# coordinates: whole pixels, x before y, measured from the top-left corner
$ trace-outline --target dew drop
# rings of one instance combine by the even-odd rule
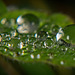
[[[62,61],[59,62],[61,63],[59,64],[64,65],[64,62]]]
[[[36,39],[38,36],[36,32],[34,36],[35,36]]]
[[[0,34],[0,43],[2,40],[2,36]]]
[[[25,53],[23,49],[21,55],[25,55]]]
[[[54,23],[51,27],[51,31],[54,35],[55,34],[58,32],[59,28],[59,26],[58,25],[54,25]]]
[[[40,54],[37,54],[37,59],[40,59]]]
[[[66,52],[68,49],[69,48],[65,48]]]
[[[34,59],[34,55],[32,54],[29,56],[33,59]]]
[[[22,49],[24,44],[22,43],[24,42],[20,42],[20,49]]]
[[[1,20],[1,24],[5,24],[7,20],[8,19],[4,18]]]
[[[18,28],[17,29],[19,33],[31,33],[36,31],[38,27],[39,23],[39,21],[38,17],[32,14],[24,14],[26,15],[19,16],[17,19]]]
[[[75,60],[75,58],[72,59]]]
[[[67,39],[68,41],[70,37],[68,36],[70,35],[67,35]]]
[[[4,51],[6,52],[7,50],[5,47]]]
[[[56,35],[56,41],[57,41],[62,38],[63,35],[64,37],[64,33],[62,29],[61,27]]]

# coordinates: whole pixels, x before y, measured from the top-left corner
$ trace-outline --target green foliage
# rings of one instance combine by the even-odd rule
[[[59,25],[61,27],[65,27],[66,25],[73,24],[73,20],[71,20],[71,18],[69,16],[61,14],[62,13],[54,13],[56,14],[52,14],[50,17],[50,22],[53,24]]]
[[[65,27],[66,25],[71,24],[74,22],[67,16],[63,14],[56,14],[48,15],[45,13],[40,12],[36,11],[26,10],[15,10],[17,11],[9,12],[8,12],[1,16],[0,21],[3,18],[7,18],[9,20],[13,18],[16,20],[19,15],[21,15],[31,13],[35,15],[39,18],[40,22],[38,31],[35,33],[21,34],[17,32],[17,26],[16,27],[15,25],[17,25],[16,22],[14,25],[14,26],[11,26],[4,24],[3,26],[1,23],[0,30],[0,41],[1,39],[0,44],[0,53],[4,58],[8,59],[9,62],[13,63],[14,66],[17,70],[19,67],[20,71],[22,68],[22,72],[25,74],[26,73],[30,75],[37,74],[42,75],[40,74],[46,75],[50,74],[54,74],[55,71],[57,74],[61,74],[62,73],[60,69],[59,73],[58,73],[54,70],[57,70],[58,67],[55,69],[51,68],[53,67],[55,68],[57,66],[62,67],[62,66],[67,67],[75,67],[75,48],[70,47],[63,44],[61,45],[60,46],[59,42],[56,41],[56,37],[55,35],[58,31],[59,27],[63,27],[65,35],[63,39],[67,37],[65,36],[69,35],[71,38],[70,42],[74,43],[74,39],[75,40],[73,33],[74,35],[74,24],[71,28],[71,26],[67,27]],[[18,64],[17,65],[15,61],[17,61]],[[20,46],[23,46],[21,49]],[[15,35],[13,35],[14,33],[15,31]],[[13,60],[14,62],[14,63],[12,62]],[[65,72],[66,74],[68,73],[66,72]],[[22,45],[19,44],[24,44]],[[15,26],[15,27],[14,29],[14,27]],[[24,72],[25,71],[27,72]]]
[[[75,34],[74,36],[75,30],[75,24],[71,24],[73,25],[69,25],[65,27],[64,28],[63,32],[64,30],[64,37],[63,37],[65,41],[69,42],[67,43],[75,44]]]

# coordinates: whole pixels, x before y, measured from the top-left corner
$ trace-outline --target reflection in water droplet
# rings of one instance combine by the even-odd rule
[[[36,32],[35,34],[35,38],[39,37],[38,36]]]
[[[66,52],[68,49],[69,48],[65,48]]]
[[[17,34],[16,29],[15,31],[11,31],[11,36],[12,38],[16,36]]]
[[[5,24],[7,20],[8,19],[4,18],[1,20],[1,24]]]
[[[16,57],[17,56],[16,52],[13,52],[13,57]]]
[[[0,34],[0,43],[2,40],[2,38]]]
[[[8,47],[11,47],[11,44],[8,44]]]
[[[58,32],[59,26],[57,25],[52,25],[51,27],[51,31],[54,35],[55,34]]]
[[[33,59],[34,59],[34,55],[32,54],[29,56]]]
[[[72,59],[75,60],[75,58]]]
[[[23,49],[21,55],[25,55],[25,53]]]
[[[69,40],[69,35],[67,35],[67,40]]]
[[[10,19],[10,20],[6,18],[4,18],[1,20],[1,24],[2,24],[8,27],[13,27],[15,24],[15,19]]]
[[[24,42],[20,42],[20,49],[22,49],[24,44],[22,43]]]
[[[37,18],[38,17],[32,14],[24,14],[26,15],[19,16],[17,19],[18,28],[17,29],[19,33],[31,33],[37,30],[39,23],[39,19]]]
[[[64,65],[64,62],[62,61],[59,62],[61,63],[59,64]]]
[[[60,38],[61,39],[62,36],[64,36],[64,33],[61,27],[56,35],[56,40],[57,42]]]
[[[48,34],[44,31],[40,31],[38,34],[40,38],[48,36],[46,35]]]
[[[4,51],[6,52],[7,50],[5,47]]]
[[[40,54],[38,54],[37,57],[37,59],[40,59]]]

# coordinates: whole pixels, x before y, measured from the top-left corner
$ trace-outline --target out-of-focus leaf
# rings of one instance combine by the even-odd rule
[[[65,27],[64,27],[63,31],[64,33],[64,37],[63,37],[66,42],[73,44],[75,44],[75,34],[74,36],[75,32],[75,24],[70,24],[72,25],[69,25]]]
[[[52,14],[50,17],[50,21],[52,24],[59,25],[61,27],[65,27],[66,25],[73,24],[73,20],[68,16],[60,13],[54,13],[56,14]]]
[[[5,4],[1,1],[3,0],[0,0],[0,16],[5,13],[7,12],[7,11]]]

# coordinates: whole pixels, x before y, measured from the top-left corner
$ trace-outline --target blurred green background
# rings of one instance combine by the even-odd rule
[[[26,9],[30,8],[28,9],[42,10],[46,12],[50,12],[48,13],[52,12],[53,13],[60,12],[68,15],[75,19],[75,14],[74,16],[75,12],[75,5],[73,1],[74,0],[68,1],[70,0],[3,0],[3,1],[7,7],[8,6],[14,5],[20,8],[28,8]]]

